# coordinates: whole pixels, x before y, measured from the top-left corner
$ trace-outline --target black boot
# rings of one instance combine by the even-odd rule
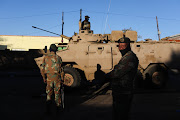
[[[63,110],[62,106],[56,106],[56,115],[61,114],[59,113],[63,112]]]
[[[50,100],[48,101],[46,101],[46,114],[49,115],[51,114],[51,107],[52,101]]]

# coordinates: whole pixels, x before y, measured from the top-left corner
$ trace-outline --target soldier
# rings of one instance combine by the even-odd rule
[[[83,21],[81,26],[81,30],[90,30],[90,24],[89,19],[90,17],[89,16],[85,16],[85,20]]]
[[[50,113],[50,107],[52,102],[51,98],[54,90],[56,106],[57,108],[57,112],[61,110],[61,105],[60,88],[61,87],[60,82],[61,82],[63,77],[62,74],[63,73],[61,65],[62,65],[62,61],[60,56],[56,55],[57,48],[55,44],[51,44],[50,47],[50,53],[46,55],[45,56],[43,60],[41,74],[43,78],[45,84],[46,82],[47,84],[46,89],[47,97],[46,101],[47,109],[47,113]]]
[[[132,50],[131,52],[130,41],[130,39],[126,37],[122,37],[124,38],[119,39],[118,44],[119,42],[119,49],[122,55],[122,57],[118,64],[117,64],[111,72],[107,74],[111,79],[112,77],[112,87],[113,105],[113,120],[127,120],[131,102],[133,93],[132,94],[133,85],[133,81],[136,74],[139,61],[135,53],[134,54]]]

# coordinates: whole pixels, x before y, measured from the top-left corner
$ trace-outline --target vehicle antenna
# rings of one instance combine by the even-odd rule
[[[106,26],[108,18],[109,10],[110,10],[111,0],[110,1],[108,11],[105,24],[104,34],[105,34]]]
[[[61,35],[47,30],[46,30],[33,26],[32,25],[33,28],[41,30],[47,32],[60,36]]]
[[[159,41],[160,41],[160,34],[161,34],[159,30],[158,21],[157,15],[156,17],[157,27],[157,28]]]
[[[62,12],[62,34],[63,36],[63,31],[64,21],[64,17],[63,19],[64,15],[64,12]],[[63,44],[63,38],[62,36],[62,41],[61,41]]]
[[[80,14],[79,27],[79,32],[80,32],[82,24],[81,22],[82,18],[82,9],[80,9]]]
[[[82,9],[80,9],[80,22],[82,19]]]

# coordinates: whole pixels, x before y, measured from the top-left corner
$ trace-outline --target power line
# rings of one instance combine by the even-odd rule
[[[119,13],[107,12],[103,12],[91,11],[83,10],[83,11],[91,13],[105,14],[108,15],[106,14],[115,15],[128,16],[132,16],[141,18],[150,19],[155,19],[155,17],[141,16],[137,15],[139,16],[126,14]],[[55,14],[59,15],[61,13],[55,12],[57,13],[52,13],[42,14],[32,15],[26,16],[14,17],[0,18],[1,19],[20,19],[24,18],[37,17],[44,16],[53,15],[57,15]],[[179,19],[175,19],[163,18],[159,17],[158,19],[167,20],[176,21],[180,21]],[[79,12],[79,10],[75,10],[77,11],[69,11],[63,13],[68,13]]]
[[[50,13],[48,14],[35,15],[27,16],[15,17],[4,18],[0,18],[1,19],[18,19],[23,18],[36,17],[49,15],[60,14],[58,13]]]
[[[79,10],[75,10],[77,11],[69,11],[63,13],[68,13],[79,12]]]
[[[141,16],[137,15],[139,16],[126,14],[119,13],[105,12],[89,11],[85,10],[83,11],[91,13],[105,14],[117,15],[126,16],[132,16],[141,18],[150,19],[155,19],[155,17]],[[157,19],[167,20],[180,21],[179,19],[175,19],[163,18],[159,18]]]
[[[36,17],[45,16],[58,14],[59,15],[61,13],[49,13],[45,14],[41,14],[33,15],[25,16],[15,17],[1,18],[0,19],[18,19],[25,18]],[[79,10],[75,10],[77,11],[69,11],[63,13],[68,13],[79,12]]]

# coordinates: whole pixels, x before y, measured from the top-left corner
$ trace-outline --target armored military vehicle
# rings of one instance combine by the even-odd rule
[[[141,77],[135,80],[135,85],[139,87],[146,86],[159,88],[164,87],[167,80],[168,80],[168,76],[167,71],[170,69],[180,70],[180,43],[173,41],[155,41],[149,40],[137,42],[137,31],[125,31],[127,32],[119,31],[112,31],[111,34],[94,34],[92,29],[82,29],[81,22],[80,18],[79,25],[79,33],[75,33],[72,37],[68,37],[62,34],[61,37],[68,39],[70,43],[66,44],[57,45],[61,50],[57,51],[57,55],[61,56],[63,62],[65,73],[65,84],[72,87],[78,87],[81,83],[82,80],[86,80],[91,81],[95,80],[96,76],[95,72],[99,70],[105,73],[110,72],[113,68],[119,61],[121,59],[121,55],[118,49],[117,45],[118,45],[117,41],[124,35],[130,38],[132,51],[134,51],[139,59],[139,63],[138,72],[137,76]],[[36,62],[40,69],[41,69],[42,60],[44,56],[35,59]],[[102,74],[102,80],[104,77]]]

